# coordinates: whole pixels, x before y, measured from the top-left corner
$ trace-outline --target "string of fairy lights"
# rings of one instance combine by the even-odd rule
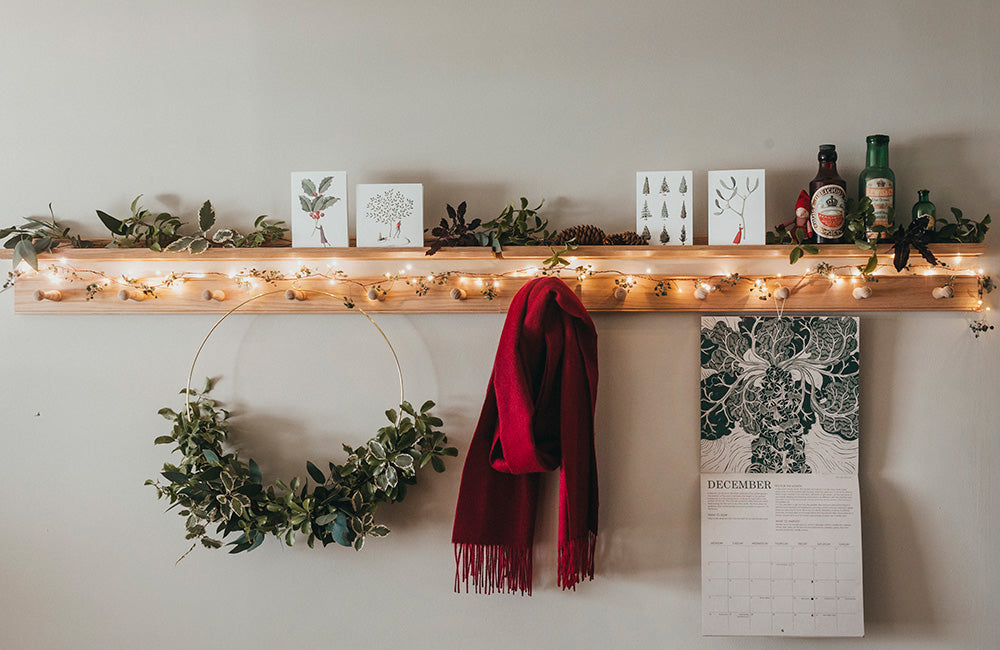
[[[37,300],[62,300],[58,286],[64,283],[85,283],[86,300],[92,300],[103,293],[116,290],[119,299],[139,301],[167,296],[183,287],[190,280],[218,279],[228,281],[249,294],[265,286],[276,287],[283,283],[290,285],[286,297],[303,299],[295,284],[303,280],[328,282],[332,285],[355,286],[371,301],[382,301],[401,288],[423,297],[435,286],[449,285],[451,298],[463,300],[477,293],[487,301],[498,298],[506,280],[551,275],[584,282],[593,277],[609,277],[614,279],[613,297],[623,302],[632,291],[644,290],[659,298],[689,292],[698,300],[707,300],[712,293],[744,290],[760,300],[784,300],[802,284],[823,277],[835,286],[847,283],[854,285],[852,296],[860,301],[873,295],[872,285],[889,272],[892,264],[879,264],[873,273],[864,274],[856,265],[835,266],[823,261],[797,275],[784,276],[780,274],[748,276],[733,272],[708,276],[670,276],[654,273],[648,268],[645,273],[633,273],[611,268],[598,269],[573,257],[561,258],[552,263],[499,272],[473,272],[452,270],[427,273],[413,272],[412,265],[374,277],[353,276],[330,265],[324,270],[298,263],[295,271],[249,268],[234,272],[208,271],[173,271],[146,276],[108,273],[99,269],[74,267],[64,260],[39,267],[37,271],[23,264],[9,274],[5,290],[22,277],[36,275],[49,280],[54,288],[34,292]],[[981,270],[960,268],[960,257],[953,266],[946,263],[907,266],[905,275],[935,275],[943,281],[932,290],[933,298],[952,298],[955,278],[974,276],[978,279],[978,311],[987,312],[983,297],[993,289],[993,281]],[[226,300],[225,292],[221,290],[204,290],[204,300]],[[351,299],[345,297],[346,306],[352,306]]]

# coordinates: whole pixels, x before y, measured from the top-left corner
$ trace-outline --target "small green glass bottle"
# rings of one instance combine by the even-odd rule
[[[929,190],[922,189],[918,191],[918,202],[912,207],[912,218],[914,222],[921,217],[928,216],[928,222],[925,229],[930,232],[934,232],[936,211],[935,205],[929,199]]]
[[[890,138],[886,135],[869,135],[866,140],[867,144],[867,154],[866,167],[859,176],[859,190],[858,195],[859,201],[865,197],[871,199],[875,214],[874,225],[879,225],[888,229],[893,225],[890,221],[890,214],[894,212],[894,191],[895,179],[894,174],[889,167],[888,145]],[[876,233],[869,231],[867,234],[869,239],[875,238]]]

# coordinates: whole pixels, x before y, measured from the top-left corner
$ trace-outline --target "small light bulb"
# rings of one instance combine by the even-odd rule
[[[493,287],[496,288],[500,287],[499,286],[499,281],[494,281],[493,283]]]
[[[480,278],[476,278],[475,283],[478,286],[482,286],[483,284],[483,280]]]
[[[391,278],[391,273],[389,272],[387,272],[384,274],[387,279]]]
[[[427,281],[432,281],[434,280],[434,276],[432,275],[428,275],[426,278]]]
[[[406,267],[407,270],[411,270],[412,268],[412,264],[407,264]]]

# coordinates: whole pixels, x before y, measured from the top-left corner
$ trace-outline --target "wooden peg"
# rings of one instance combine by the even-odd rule
[[[285,293],[286,299],[291,300],[303,301],[307,299],[304,291],[297,289],[288,289]]]
[[[872,294],[872,289],[867,286],[860,286],[853,289],[852,294],[853,297],[858,300],[868,299]]]
[[[613,294],[614,298],[619,301],[623,301],[627,298],[628,294],[628,290],[623,287],[619,286],[614,289]]]
[[[790,295],[790,291],[788,287],[780,286],[776,288],[773,294],[776,299],[781,300],[787,300]]]
[[[62,300],[62,293],[58,290],[52,290],[44,291],[39,289],[34,291],[33,296],[36,301],[48,300],[57,302]]]
[[[208,301],[214,300],[220,302],[226,300],[226,293],[222,290],[213,290],[205,289],[202,293],[203,300]]]
[[[938,299],[949,299],[953,298],[954,294],[954,290],[952,286],[943,286],[932,289],[932,294],[933,298]]]
[[[121,289],[118,293],[118,298],[123,301],[133,300],[134,301],[144,301],[147,296],[143,292],[132,289]]]
[[[450,297],[455,300],[467,300],[467,290],[457,287],[453,287],[450,292]]]
[[[375,286],[369,288],[367,292],[367,297],[370,302],[382,301],[385,299],[385,292],[381,291]]]
[[[709,292],[704,286],[698,286],[693,293],[694,297],[699,300],[704,300],[708,298]]]

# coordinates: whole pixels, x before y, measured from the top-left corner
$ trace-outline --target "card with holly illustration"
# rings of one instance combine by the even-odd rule
[[[293,247],[349,247],[348,229],[346,172],[338,172],[292,172],[291,177],[291,226]]]

